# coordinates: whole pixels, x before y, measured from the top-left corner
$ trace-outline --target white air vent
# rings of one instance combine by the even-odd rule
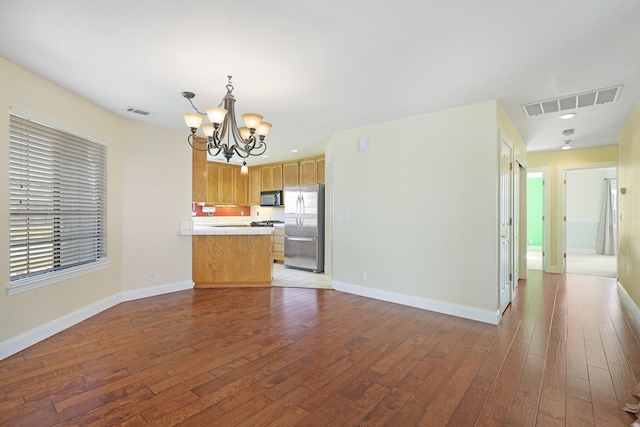
[[[145,116],[150,114],[149,112],[145,111],[132,107],[128,107],[124,110],[131,113],[133,113],[142,115],[146,115]]]
[[[556,113],[560,111],[572,110],[578,108],[587,107],[599,104],[603,104],[617,101],[623,85],[606,88],[578,94],[565,96],[558,98],[522,105],[524,113],[528,117],[551,113]]]

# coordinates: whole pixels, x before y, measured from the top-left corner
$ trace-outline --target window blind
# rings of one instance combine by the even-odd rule
[[[11,112],[10,119],[9,152],[10,286],[19,286],[22,280],[76,268],[104,260],[107,254],[106,228],[106,146]]]

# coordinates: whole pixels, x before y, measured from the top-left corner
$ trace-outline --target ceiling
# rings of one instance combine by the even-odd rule
[[[269,158],[252,158],[248,165],[291,159],[323,153],[325,140],[335,132],[498,98],[527,144],[528,152],[558,150],[564,143],[563,129],[576,129],[571,138],[574,149],[617,144],[619,132],[640,99],[640,3],[636,0],[487,0],[426,1],[334,0],[315,1],[285,0],[193,1],[155,0],[0,0],[0,54],[6,59],[125,119],[183,131],[189,133],[180,114],[192,110],[181,91],[196,92],[195,105],[201,110],[209,106],[217,106],[224,94],[228,75],[233,75],[237,113],[258,112],[274,125],[267,139]],[[579,114],[571,120],[558,120],[559,112],[527,117],[521,105],[623,84],[616,102],[574,109]],[[126,112],[128,106],[151,113],[147,116]],[[421,141],[418,133],[415,141],[398,141],[406,145]]]

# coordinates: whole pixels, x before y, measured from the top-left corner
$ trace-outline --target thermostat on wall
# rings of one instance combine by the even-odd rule
[[[359,139],[359,151],[362,152],[367,151],[369,142],[368,138],[364,137]]]

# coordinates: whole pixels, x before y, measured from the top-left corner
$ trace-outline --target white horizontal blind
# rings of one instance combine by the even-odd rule
[[[13,113],[10,116],[9,158],[10,208],[10,286],[19,286],[21,280],[77,267],[104,260],[106,256],[106,146],[77,136]]]

